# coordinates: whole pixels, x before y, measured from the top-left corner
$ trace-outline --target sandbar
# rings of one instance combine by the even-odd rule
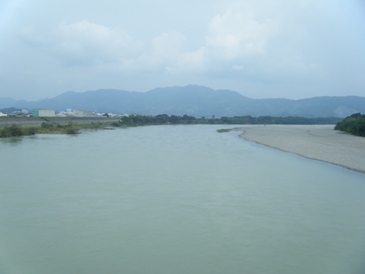
[[[263,126],[247,126],[240,128],[244,132],[239,136],[251,141],[284,151],[294,153],[308,158],[322,161],[341,166],[353,170],[365,173],[365,138],[351,135],[335,130],[333,125],[269,125]]]

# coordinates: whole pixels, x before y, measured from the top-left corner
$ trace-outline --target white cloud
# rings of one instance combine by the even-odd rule
[[[183,48],[183,44],[186,39],[186,37],[182,34],[176,31],[172,31],[170,32],[161,34],[153,39],[153,55],[154,55],[159,58],[164,59],[168,59],[172,60],[176,59],[181,52]]]
[[[168,70],[169,66],[177,61],[182,52],[184,44],[186,37],[182,33],[176,31],[172,31],[163,33],[152,39],[151,48],[147,49],[140,57],[133,61],[134,63],[133,69],[138,70],[153,70],[157,69]]]
[[[261,22],[255,19],[254,13],[249,10],[234,10],[230,7],[225,13],[215,16],[209,24],[209,33],[206,39],[206,48],[210,50],[224,60],[230,60],[251,55],[260,54],[264,54],[267,42],[271,35],[272,35],[275,28],[275,21]]]
[[[22,29],[20,33],[20,38],[27,44],[31,46],[39,46],[45,43],[46,41],[45,37],[44,37],[38,33],[36,29],[32,26],[27,26]]]
[[[265,55],[266,53],[270,38],[276,34],[276,29],[278,25],[278,18],[274,18],[263,21],[258,20],[255,13],[250,6],[242,5],[238,8],[236,5],[232,5],[222,13],[215,15],[207,25],[207,33],[205,37],[205,42],[199,49],[189,52],[183,52],[176,64],[172,65],[171,72],[191,70],[194,72],[207,73],[222,71],[237,66],[236,63],[240,63],[240,70],[242,70],[244,61],[255,57]]]
[[[253,93],[258,90],[264,97],[276,91],[294,93],[298,86],[309,92],[342,90],[344,86],[351,91],[363,92],[364,74],[363,64],[365,58],[363,52],[365,41],[361,35],[364,19],[358,5],[348,2],[325,0],[321,1],[309,0],[288,1],[284,0],[225,0],[176,2],[168,4],[164,1],[147,2],[143,0],[126,4],[113,0],[107,0],[113,10],[106,5],[96,2],[86,6],[84,0],[77,4],[62,3],[62,9],[55,8],[54,3],[42,2],[22,5],[22,9],[14,10],[16,16],[5,33],[0,27],[1,38],[0,48],[4,61],[0,68],[3,73],[2,82],[8,81],[1,90],[15,90],[9,75],[21,75],[17,78],[40,83],[34,90],[38,90],[45,79],[49,79],[49,83],[62,82],[63,86],[57,85],[58,91],[78,88],[79,90],[105,87],[126,88],[144,90],[168,84],[203,84],[214,87],[244,90],[249,86]],[[44,90],[55,90],[53,84],[46,84]],[[33,71],[32,77],[25,78],[26,71]],[[148,5],[146,9],[139,8],[143,4]]]
[[[122,31],[114,29],[110,29],[106,26],[100,25],[85,20],[78,22],[69,24],[61,23],[56,33],[56,42],[54,45],[56,52],[60,57],[70,65],[94,65],[106,63],[114,63],[119,62],[124,58],[132,56],[140,50],[141,44],[133,40],[129,35]]]
[[[250,7],[242,6],[238,8],[230,6],[223,12],[212,17],[206,28],[207,33],[203,44],[195,50],[185,51],[183,46],[189,37],[178,31],[171,30],[154,37],[152,41],[143,41],[144,48],[141,42],[136,41],[128,34],[122,30],[111,28],[85,20],[71,23],[61,22],[56,30],[45,39],[37,36],[36,30],[30,27],[23,30],[23,35],[26,42],[34,45],[42,44],[45,48],[59,59],[62,64],[69,66],[101,66],[109,64],[122,71],[141,71],[161,69],[165,72],[174,73],[210,73],[210,71],[224,70],[226,66],[233,67],[230,62],[265,54],[267,44],[276,26],[274,21],[261,22],[255,19],[255,14]]]
[[[312,29],[312,23],[308,24],[312,18],[318,22],[319,18],[316,18],[321,10],[317,4],[308,0],[291,3],[279,0],[274,3],[270,1],[231,1],[230,5],[221,13],[214,16],[208,24],[204,45],[196,51],[184,53],[175,67],[175,71],[195,68],[202,73],[216,77],[241,77],[242,81],[248,80],[257,81],[281,82],[286,81],[299,81],[308,77],[320,77],[323,67],[321,56],[314,54],[314,49],[305,48],[311,43],[315,43],[316,39],[320,38],[321,34]]]
[[[176,63],[171,66],[169,71],[174,73],[179,72],[204,73],[202,74],[204,74],[208,68],[207,66],[208,64],[208,58],[207,53],[205,47],[201,47],[201,48],[195,51],[182,53],[179,59]]]
[[[202,45],[195,50],[184,51],[184,45],[188,38],[180,32],[172,30],[158,35],[151,41],[144,41],[144,48],[141,42],[135,41],[131,36],[122,30],[110,28],[106,26],[90,22],[86,20],[70,23],[61,22],[52,35],[48,34],[47,44],[44,38],[38,37],[34,28],[27,28],[23,30],[25,39],[28,43],[39,44],[43,43],[47,49],[59,59],[62,64],[69,66],[101,66],[110,65],[121,71],[151,71],[158,70],[163,73],[167,72],[171,74],[187,73],[214,74],[220,73],[227,74],[227,71],[238,71],[236,66],[240,67],[239,71],[244,72],[246,67],[250,64],[253,58],[265,56],[270,46],[270,40],[278,34],[277,29],[280,25],[279,15],[265,17],[255,9],[254,2],[237,2],[232,4],[221,13],[214,16],[206,26],[206,35]]]

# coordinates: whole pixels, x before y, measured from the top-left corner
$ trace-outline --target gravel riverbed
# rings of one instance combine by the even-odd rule
[[[354,136],[335,130],[333,125],[269,125],[267,126],[246,126],[240,129],[244,131],[240,136],[248,140],[285,151],[295,153],[305,157],[322,161],[345,167],[349,169],[365,173],[365,138]]]

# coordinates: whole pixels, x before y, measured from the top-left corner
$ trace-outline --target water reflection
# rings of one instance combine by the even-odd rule
[[[365,196],[364,174],[356,173],[345,169],[254,144],[238,137],[235,133],[219,134],[215,131],[222,126],[157,126],[99,131],[86,131],[79,135],[52,135],[48,134],[0,140],[1,165],[0,196],[0,273],[188,273],[332,273],[356,273],[357,267],[362,265],[364,256]]]
[[[9,137],[7,138],[2,138],[1,137],[0,142],[4,144],[9,144],[14,146],[20,144],[22,142],[23,138],[24,137]]]

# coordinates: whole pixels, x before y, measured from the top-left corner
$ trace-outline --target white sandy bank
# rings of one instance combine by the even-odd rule
[[[246,126],[240,129],[244,131],[240,136],[248,140],[285,151],[295,153],[305,157],[327,162],[365,173],[365,138],[350,135],[334,130],[334,126],[322,125],[299,126],[289,125],[270,125],[266,126]]]

